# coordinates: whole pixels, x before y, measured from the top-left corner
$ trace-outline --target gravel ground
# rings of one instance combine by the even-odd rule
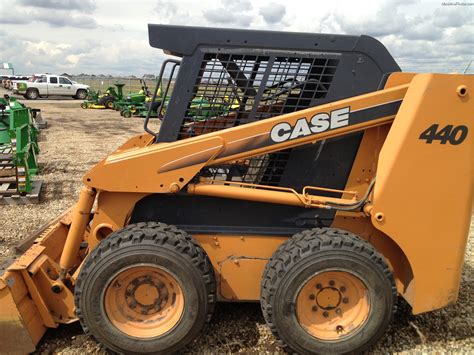
[[[40,167],[44,188],[41,204],[25,206],[0,206],[1,233],[0,238],[0,262],[13,253],[12,248],[18,241],[26,237],[38,227],[69,207],[76,201],[81,184],[81,177],[88,169],[126,140],[131,135],[142,132],[142,119],[122,119],[117,112],[102,110],[81,110],[77,101],[54,102],[37,100],[30,105],[42,109],[44,117],[48,119],[49,127],[43,134],[45,138],[41,143]],[[474,353],[473,299],[469,296],[473,294],[474,242],[474,218],[465,259],[460,296],[456,305],[418,316],[411,315],[409,307],[403,300],[399,300],[399,309],[389,330],[379,343],[369,352],[374,353]],[[209,327],[205,333],[188,347],[186,353],[277,353],[282,352],[265,323],[258,304],[250,303],[219,304]],[[85,336],[77,323],[48,331],[38,347],[38,354],[74,354],[85,353],[98,354],[105,353],[93,340]]]

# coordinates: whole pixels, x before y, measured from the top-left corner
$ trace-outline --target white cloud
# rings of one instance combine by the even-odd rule
[[[275,24],[276,23],[281,22],[284,17],[286,12],[286,8],[284,5],[277,3],[271,2],[265,6],[261,7],[259,13],[267,23],[271,24]]]
[[[99,74],[139,74],[157,72],[164,56],[161,51],[150,47],[148,43],[147,23],[165,23],[179,25],[264,29],[351,34],[356,35],[365,34],[375,36],[386,46],[404,70],[449,72],[462,70],[473,57],[474,21],[474,6],[444,6],[434,1],[388,1],[374,2],[363,0],[357,2],[336,0],[330,3],[311,0],[294,0],[290,5],[282,0],[262,0],[257,3],[246,0],[224,1],[202,0],[198,3],[190,0],[136,0],[132,2],[124,0],[106,1],[78,0],[2,0],[0,7],[0,52],[2,61],[13,62],[18,72],[30,73],[46,71],[51,72],[67,71],[73,73],[85,72]]]
[[[33,22],[34,21],[43,22],[53,27],[65,27],[88,28],[93,29],[97,27],[98,25],[96,21],[93,17],[85,15],[79,14],[68,14],[61,11],[41,9],[30,15]]]
[[[26,7],[18,6],[9,6],[4,3],[1,9],[0,23],[9,24],[26,25],[36,23],[44,23],[54,27],[96,28],[98,25],[96,21],[92,16],[82,14],[83,10],[75,11],[76,9],[73,5],[69,10],[62,6],[47,8],[46,3],[52,2],[40,2],[34,6],[28,3],[36,3],[32,1],[20,1],[18,4],[14,3],[11,5],[19,5],[23,4],[27,5]],[[69,1],[68,3],[76,3],[73,1]]]
[[[253,8],[249,0],[235,0],[231,2],[225,0],[221,0],[220,6],[218,6],[203,10],[203,16],[210,24],[231,26],[244,27],[244,28],[249,27],[254,19],[254,16],[252,12]]]
[[[19,4],[26,6],[41,8],[50,9],[54,9],[56,10],[61,9],[70,11],[71,10],[75,10],[86,13],[92,13],[96,10],[97,6],[95,0],[19,0]]]

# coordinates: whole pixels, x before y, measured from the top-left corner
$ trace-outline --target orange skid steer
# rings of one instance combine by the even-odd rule
[[[396,298],[401,295],[411,306],[414,315],[454,304],[457,298],[473,203],[473,179],[474,77],[469,75],[403,73],[383,45],[370,37],[149,25],[150,44],[175,57],[164,62],[154,96],[161,85],[170,97],[159,132],[152,131],[147,117],[143,134],[135,136],[85,174],[78,204],[20,245],[23,254],[3,265],[0,275],[0,352],[32,352],[47,329],[80,320],[85,332],[116,353],[169,353],[182,349],[196,337],[210,319],[217,301],[259,301],[267,324],[284,349],[300,353],[346,353],[366,350],[384,334],[395,312]],[[195,104],[198,97],[206,107]]]

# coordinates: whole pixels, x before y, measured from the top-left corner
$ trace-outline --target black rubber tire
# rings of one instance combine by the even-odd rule
[[[75,96],[76,99],[85,100],[87,96],[87,91],[83,89],[78,89]]]
[[[205,325],[210,321],[216,301],[216,289],[215,278],[212,266],[203,249],[185,232],[171,226],[156,222],[142,223],[132,224],[112,234],[101,242],[88,256],[82,267],[77,280],[74,292],[77,315],[85,332],[111,350],[118,353],[149,353],[168,354],[178,351],[198,336]],[[101,302],[101,295],[112,275],[124,267],[140,263],[156,264],[171,271],[179,282],[185,298],[184,312],[178,324],[168,332],[160,337],[145,339],[131,337],[119,331],[108,319]]]
[[[385,332],[396,310],[397,292],[393,276],[382,255],[376,251],[372,245],[354,234],[342,230],[327,228],[317,228],[296,234],[280,246],[267,264],[262,278],[261,289],[261,306],[266,322],[282,347],[288,351],[304,354],[331,353],[360,353],[378,341]],[[297,320],[295,309],[296,297],[300,288],[312,275],[325,270],[340,270],[350,272],[363,281],[368,288],[371,305],[368,318],[358,331],[351,336],[340,340],[325,341],[314,337],[304,330]]]
[[[108,103],[111,102],[115,101],[115,97],[111,96],[107,96],[100,98],[98,101],[98,105],[105,106],[107,109],[108,107]]]
[[[34,100],[38,99],[39,95],[39,94],[38,90],[33,88],[28,88],[30,89],[27,89],[25,96],[28,100]]]

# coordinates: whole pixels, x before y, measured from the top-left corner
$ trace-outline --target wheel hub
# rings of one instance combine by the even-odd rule
[[[348,272],[342,271],[327,271],[318,274],[310,278],[303,286],[297,295],[296,304],[296,315],[299,323],[308,333],[316,338],[324,340],[334,340],[349,336],[359,329],[366,322],[370,309],[370,304],[368,294],[368,290],[364,283],[356,276]]]
[[[146,315],[153,314],[161,311],[166,304],[168,300],[169,293],[164,282],[160,281],[156,282],[149,276],[139,277],[134,279],[127,285],[125,293],[126,302],[129,307],[138,313]]]
[[[316,298],[316,302],[319,307],[325,310],[332,310],[339,306],[341,302],[342,297],[340,292],[337,288],[331,287],[325,287],[319,291]]]
[[[112,324],[125,334],[140,338],[148,338],[162,335],[174,327],[181,317],[184,311],[184,297],[181,287],[175,278],[169,273],[155,266],[139,266],[126,269],[118,273],[107,288],[104,297],[105,311]]]

